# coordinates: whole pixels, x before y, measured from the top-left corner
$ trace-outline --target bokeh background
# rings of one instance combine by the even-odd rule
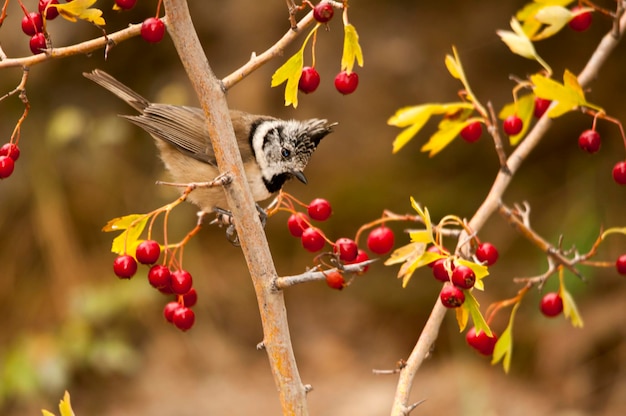
[[[281,412],[265,354],[254,349],[262,336],[254,293],[240,251],[225,240],[223,230],[207,226],[185,249],[185,265],[193,275],[200,298],[195,328],[184,334],[162,320],[161,311],[166,299],[147,285],[144,267],[132,281],[119,281],[112,273],[111,235],[99,231],[108,220],[125,214],[147,212],[174,199],[174,190],[155,186],[154,181],[167,178],[149,136],[115,115],[133,111],[80,74],[101,67],[154,101],[196,104],[170,39],[153,46],[135,38],[112,49],[106,62],[101,52],[50,62],[31,68],[27,92],[32,108],[22,130],[21,157],[11,178],[0,181],[0,415],[38,415],[41,408],[54,410],[65,389],[70,389],[76,415],[275,415]],[[497,108],[511,101],[511,73],[522,78],[538,70],[537,64],[512,55],[495,34],[495,29],[508,29],[509,19],[525,2],[492,0],[427,2],[351,0],[350,19],[358,30],[365,57],[358,90],[350,96],[339,96],[331,83],[341,64],[342,26],[337,18],[317,38],[317,66],[323,80],[317,92],[300,98],[298,110],[283,107],[283,88],[270,88],[271,73],[300,46],[297,41],[283,58],[271,62],[227,92],[232,108],[287,118],[323,117],[340,122],[336,132],[323,141],[307,170],[308,186],[292,182],[287,190],[305,202],[320,196],[334,204],[333,218],[322,226],[329,237],[353,236],[360,225],[378,217],[384,209],[410,213],[409,195],[428,207],[435,220],[449,213],[469,218],[485,197],[498,170],[497,158],[487,135],[473,146],[458,140],[432,160],[418,150],[428,136],[423,133],[395,156],[390,146],[398,130],[386,125],[387,118],[403,105],[456,100],[460,84],[448,75],[442,59],[456,45],[476,95]],[[619,415],[626,406],[626,284],[614,269],[583,268],[587,283],[567,275],[567,288],[574,294],[586,326],[575,330],[564,318],[546,319],[538,312],[539,291],[527,296],[516,318],[514,361],[509,375],[468,349],[451,313],[447,317],[431,356],[418,373],[411,398],[425,401],[414,414],[505,415]],[[418,272],[405,290],[396,278],[397,269],[378,263],[341,293],[313,283],[287,290],[286,298],[294,346],[303,381],[314,385],[308,402],[312,415],[383,415],[389,412],[397,379],[396,375],[374,375],[371,369],[390,369],[409,354],[437,296],[439,285],[426,270]],[[516,176],[504,202],[530,202],[533,227],[554,244],[562,234],[565,243],[586,252],[602,227],[624,226],[626,193],[610,179],[612,166],[625,155],[617,126],[600,121],[597,128],[603,139],[601,151],[591,157],[577,148],[577,137],[593,120],[576,112],[559,119]],[[289,28],[285,3],[232,0],[225,2],[189,1],[194,22],[215,73],[222,78],[268,47]],[[514,233],[502,218],[494,215],[479,235],[499,248],[501,257],[480,297],[481,304],[513,296],[519,288],[511,279],[540,274],[546,269],[545,256]],[[578,73],[611,23],[596,12],[592,28],[583,34],[567,30],[537,48],[558,75],[566,68]],[[626,46],[617,49],[591,86],[587,97],[621,120],[626,120],[624,105]],[[311,264],[312,258],[286,230],[287,214],[271,218],[266,229],[279,274],[298,274]],[[28,38],[20,31],[21,10],[12,1],[0,33],[2,48],[9,57],[28,56]],[[72,24],[59,18],[48,25],[56,47],[98,36],[98,31],[84,22]],[[131,12],[111,12],[112,1],[100,1],[110,32],[154,14],[155,2],[140,2]],[[23,108],[17,96],[0,101],[0,136],[7,141]],[[195,223],[195,208],[187,205],[176,210],[170,221],[172,237],[182,237]],[[602,246],[597,258],[611,262],[626,249],[625,238],[613,235]],[[7,69],[0,78],[0,94],[11,91],[19,82],[21,70]],[[398,246],[407,240],[402,226],[395,226]],[[496,330],[503,330],[507,317],[504,313],[494,323]],[[36,8],[35,0],[23,0],[28,9]],[[544,290],[556,289],[556,281],[549,281]]]

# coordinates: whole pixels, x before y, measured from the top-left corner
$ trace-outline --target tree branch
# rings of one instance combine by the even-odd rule
[[[193,26],[186,1],[182,0],[165,0],[164,4],[169,20],[168,30],[207,118],[207,125],[220,172],[231,172],[233,179],[232,183],[225,188],[228,205],[232,212],[244,255],[250,272],[259,305],[264,335],[263,344],[267,352],[276,385],[279,392],[283,415],[307,415],[305,387],[301,381],[292,348],[283,296],[283,292],[274,290],[273,283],[277,276],[271,255],[253,198],[246,180],[223,89],[220,82],[215,76],[210,67]]]
[[[487,196],[470,221],[469,226],[474,232],[478,232],[483,226],[487,220],[498,208],[499,202],[511,181],[515,173],[526,158],[541,140],[552,124],[552,120],[544,115],[535,125],[526,137],[509,157],[506,164],[510,172],[499,172]],[[401,371],[391,413],[392,416],[406,416],[412,410],[408,405],[410,392],[415,375],[429,352],[438,335],[439,330],[447,309],[437,300],[414,348]],[[605,35],[577,79],[583,88],[588,85],[597,75],[602,66],[619,43],[620,37],[615,37],[615,30]],[[622,14],[619,21],[619,33],[623,33],[626,27],[626,14]],[[463,241],[466,233],[462,233],[458,241]]]

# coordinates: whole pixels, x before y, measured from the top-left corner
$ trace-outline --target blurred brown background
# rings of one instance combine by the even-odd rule
[[[154,180],[166,178],[149,135],[114,116],[133,110],[81,76],[81,72],[101,67],[152,100],[196,104],[169,38],[154,46],[135,38],[114,48],[105,63],[101,51],[32,67],[27,91],[32,108],[22,130],[21,157],[11,178],[0,182],[0,380],[0,415],[37,415],[42,407],[55,411],[64,389],[70,390],[77,415],[277,415],[280,408],[265,353],[254,350],[262,335],[254,295],[240,251],[226,242],[222,230],[207,226],[185,251],[185,264],[194,276],[200,298],[195,328],[184,334],[162,321],[161,310],[166,300],[146,283],[144,267],[132,282],[118,281],[112,273],[111,235],[99,231],[109,219],[126,214],[147,212],[175,198],[173,190],[154,186]],[[282,106],[283,88],[269,88],[271,74],[284,60],[272,61],[228,92],[231,107],[288,118],[324,117],[341,123],[319,148],[307,170],[308,186],[292,182],[287,190],[305,202],[321,196],[333,203],[334,215],[323,227],[330,237],[353,236],[360,225],[378,217],[383,209],[409,213],[409,195],[428,207],[435,220],[449,213],[469,218],[486,195],[499,167],[492,144],[486,135],[473,146],[457,140],[433,160],[418,151],[428,136],[423,133],[397,155],[391,155],[391,142],[399,130],[386,125],[387,118],[403,105],[456,100],[460,84],[448,75],[442,59],[456,45],[476,95],[498,108],[511,100],[510,73],[522,77],[539,70],[537,65],[509,53],[494,31],[508,28],[510,16],[525,3],[520,1],[381,2],[352,0],[349,18],[358,30],[365,57],[357,92],[341,97],[331,84],[341,61],[342,29],[338,16],[317,39],[317,65],[323,81],[317,92],[301,97],[298,110]],[[505,415],[619,415],[626,406],[626,285],[613,269],[584,269],[588,282],[566,277],[587,326],[577,330],[561,317],[549,320],[539,315],[537,290],[525,300],[516,318],[514,362],[508,376],[468,349],[451,313],[445,321],[431,359],[420,370],[413,389],[413,400],[427,399],[414,414]],[[393,369],[397,360],[407,357],[433,304],[439,287],[427,270],[418,272],[405,290],[395,276],[397,269],[377,264],[341,293],[318,283],[289,289],[286,297],[294,346],[303,381],[314,385],[308,402],[312,415],[383,415],[388,413],[398,377],[373,375],[371,369]],[[610,179],[613,164],[625,156],[617,126],[599,121],[603,142],[601,152],[591,157],[577,149],[578,134],[591,126],[591,119],[575,112],[560,119],[519,172],[505,196],[507,204],[526,200],[533,206],[532,226],[553,243],[563,233],[565,244],[588,250],[600,227],[624,226],[626,193]],[[288,29],[286,3],[233,0],[225,2],[190,1],[191,12],[213,69],[221,78],[245,63],[252,52],[262,52]],[[518,289],[511,278],[541,274],[546,266],[545,257],[514,233],[500,217],[494,216],[479,235],[499,248],[502,259],[492,269],[481,304],[513,296]],[[567,30],[537,47],[558,75],[566,68],[578,73],[611,23],[596,13],[591,30],[581,34]],[[624,104],[626,48],[623,44],[613,54],[588,93],[589,101],[602,105],[612,116],[626,120]],[[298,274],[310,264],[312,257],[287,233],[285,214],[271,218],[266,229],[280,274]],[[28,39],[20,30],[21,11],[13,1],[0,34],[3,50],[11,57],[29,55]],[[56,47],[98,36],[97,30],[82,22],[72,24],[59,18],[48,25]],[[110,32],[153,15],[156,2],[141,2],[130,12],[112,13],[112,1],[100,1]],[[7,141],[23,108],[16,97],[0,101],[0,142]],[[195,222],[194,207],[178,208],[171,219],[172,236],[180,238]],[[598,258],[611,261],[626,250],[626,239],[614,235],[603,245]],[[0,95],[19,83],[20,69],[2,70]],[[500,315],[495,329],[503,330],[507,316]],[[403,244],[402,227],[396,226],[398,244]],[[291,47],[285,59],[299,48],[300,41]],[[30,10],[36,7],[34,0],[23,1]]]

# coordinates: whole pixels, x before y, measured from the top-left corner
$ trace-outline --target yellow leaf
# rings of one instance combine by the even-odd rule
[[[50,4],[49,7],[55,7],[61,16],[67,20],[74,22],[78,19],[89,21],[98,26],[105,26],[105,21],[102,17],[102,11],[95,8],[89,8],[98,0],[75,0],[71,2],[62,4]]]
[[[474,273],[476,278],[475,287],[480,290],[484,290],[484,286],[482,281],[485,277],[489,275],[488,267],[474,262],[462,259],[456,259],[455,263],[469,267]]]
[[[462,308],[466,309],[469,313],[472,318],[473,323],[475,328],[477,332],[483,331],[487,336],[491,337],[493,334],[490,328],[486,322],[480,311],[480,306],[478,302],[474,296],[471,290],[464,290],[465,297],[465,301],[462,306]],[[461,328],[461,332],[465,329],[463,328],[465,327]]]
[[[70,396],[68,391],[65,391],[64,397],[61,401],[59,405],[59,408],[61,416],[74,416],[74,413],[72,409],[70,400]]]
[[[504,119],[509,116],[516,114],[522,120],[523,124],[522,130],[517,135],[509,136],[510,145],[514,146],[517,145],[525,135],[530,127],[534,109],[534,94],[528,94],[518,98],[517,103],[509,103],[503,107],[498,116],[500,119]]]
[[[413,197],[410,197],[411,204],[413,209],[417,212],[426,228],[426,233],[430,236],[428,241],[422,241],[428,243],[433,243],[435,242],[433,237],[432,224],[428,209],[425,206],[423,210],[421,207]]]
[[[496,343],[493,354],[491,364],[493,365],[502,360],[505,373],[509,372],[513,349],[513,341],[512,334],[514,319],[520,304],[518,301],[513,307],[508,324],[505,330],[500,336]]]
[[[465,303],[464,302],[461,306],[455,309],[457,323],[459,327],[461,332],[466,328],[469,318],[469,311],[465,305]]]
[[[481,103],[477,100],[472,91],[463,69],[462,65],[456,49],[453,45],[453,56],[449,55],[446,55],[445,60],[445,64],[450,74],[455,78],[460,80],[464,87],[466,94],[466,98],[476,106],[481,114],[487,113]]]
[[[107,232],[118,231],[126,229],[141,218],[145,216],[144,214],[132,214],[125,216],[116,218],[111,220],[103,227],[102,231]]]
[[[582,328],[584,324],[576,305],[575,301],[571,295],[567,290],[564,284],[564,280],[562,274],[560,276],[560,282],[559,295],[563,302],[563,312],[565,317],[570,319],[572,326]]]
[[[551,118],[556,118],[570,111],[572,111],[580,107],[585,107],[594,109],[599,111],[603,111],[601,107],[597,106],[586,101],[583,91],[575,75],[568,70],[565,70],[563,78],[564,82],[563,84],[539,74],[535,74],[530,77],[531,81],[534,85],[534,92],[536,96],[544,99],[548,99],[557,102],[554,106],[549,109],[547,115]]]
[[[541,8],[535,15],[535,19],[545,26],[541,31],[531,37],[533,41],[545,39],[552,36],[560,31],[571,19],[573,15],[570,10],[562,6],[558,6],[549,6]]]
[[[517,12],[515,17],[521,22],[523,22],[522,29],[527,36],[532,39],[542,26],[542,23],[535,17],[544,7],[559,6],[566,6],[575,0],[535,0],[534,2],[528,3],[520,10]]]
[[[43,416],[55,416],[54,414],[44,409],[42,409],[42,412]]]
[[[402,131],[397,135],[392,144],[392,153],[395,154],[405,146],[419,131],[423,126],[423,124],[415,124],[407,128]]]
[[[344,25],[344,41],[341,65],[341,70],[345,70],[348,74],[353,71],[354,62],[356,61],[359,66],[363,67],[363,56],[361,47],[359,43],[359,38],[355,27],[351,24]]]
[[[114,231],[125,230],[113,240],[111,251],[114,253],[119,254],[134,253],[136,248],[139,243],[139,238],[146,226],[149,216],[134,214],[112,220],[103,228],[103,231]]]
[[[458,120],[456,121],[451,121],[440,126],[440,129],[434,134],[430,138],[428,142],[424,144],[420,150],[423,152],[429,152],[429,157],[433,157],[442,150],[449,144],[459,135],[460,131],[464,128],[467,123]]]
[[[496,32],[513,53],[514,53],[528,59],[535,60],[547,70],[548,74],[552,73],[550,66],[538,55],[531,40],[524,32],[518,21],[513,17],[510,24],[513,31],[499,30]]]
[[[620,234],[626,234],[626,227],[620,227],[622,228],[617,227],[613,227],[606,230],[602,233],[601,238],[603,240],[605,239],[607,235],[619,233]]]

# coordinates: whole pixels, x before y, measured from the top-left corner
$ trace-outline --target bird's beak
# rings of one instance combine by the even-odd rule
[[[292,175],[298,179],[300,181],[305,184],[307,184],[307,180],[303,172],[299,171],[291,171]]]

